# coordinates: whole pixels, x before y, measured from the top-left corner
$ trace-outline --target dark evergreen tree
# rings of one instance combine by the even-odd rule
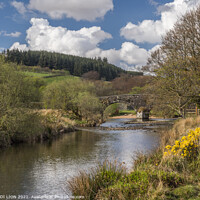
[[[109,81],[117,77],[122,73],[129,73],[124,70],[109,63],[108,62],[107,58],[103,58],[103,60],[99,57],[94,59],[86,58],[75,56],[58,53],[53,52],[39,51],[21,51],[14,49],[16,50],[7,50],[7,52],[5,52],[6,56],[6,61],[12,62],[16,62],[18,64],[22,64],[28,66],[40,66],[43,68],[47,67],[51,69],[60,69],[68,70],[72,75],[81,76],[85,73],[92,71],[95,71],[99,73],[100,77],[100,79],[104,79],[108,81]],[[142,73],[136,73],[133,75],[142,75]]]

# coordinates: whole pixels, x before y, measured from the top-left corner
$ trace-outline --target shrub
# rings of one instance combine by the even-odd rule
[[[195,131],[191,130],[187,135],[182,137],[180,140],[176,140],[174,145],[173,146],[167,145],[165,148],[168,150],[163,154],[166,156],[168,156],[173,155],[178,156],[189,159],[193,159],[197,158],[199,151],[198,152],[200,145],[199,146],[200,138],[200,128],[196,128]]]
[[[138,87],[136,86],[135,88],[134,86],[129,94],[141,94],[143,92],[144,88],[142,87]]]
[[[30,109],[34,108],[32,102],[36,102],[40,101],[40,88],[42,84],[37,78],[37,80],[33,78],[28,78],[18,71],[17,66],[10,64],[5,64],[4,62],[0,62],[0,136],[0,146],[7,146],[13,142],[17,142],[26,141],[36,137],[42,131],[42,127],[40,121],[40,117]]]
[[[158,170],[156,171],[150,171],[136,170],[127,175],[125,175],[119,179],[116,183],[108,187],[104,187],[103,189],[99,190],[97,194],[96,199],[128,199],[126,200],[133,199],[149,199],[151,198],[153,193],[160,183],[166,188],[168,187],[173,188],[174,188],[180,185],[184,182],[184,178],[180,176],[180,175],[173,172],[167,172]]]
[[[113,116],[119,114],[119,104],[117,103],[113,104],[112,104],[107,107],[104,112],[104,114],[106,117],[111,116]]]
[[[99,117],[100,119],[103,114],[103,107],[98,98],[91,94],[92,93],[86,92],[80,92],[78,95],[77,100],[76,98],[79,112],[83,119],[86,119],[86,121],[93,121],[93,123],[98,123]]]
[[[74,196],[84,196],[86,200],[87,199],[95,199],[96,196],[98,192],[99,191],[106,188],[114,184],[119,180],[126,174],[125,169],[121,166],[123,165],[117,165],[117,162],[113,163],[106,161],[103,165],[99,165],[99,166],[92,170],[90,174],[84,173],[86,172],[81,172],[78,177],[74,177],[71,181],[69,181],[70,188]]]
[[[81,119],[85,119],[90,121],[93,120],[97,120],[96,117],[100,118],[101,116],[102,110],[102,106],[99,101],[97,97],[94,94],[94,87],[92,83],[86,82],[79,79],[70,79],[72,80],[68,80],[62,81],[48,85],[44,90],[43,94],[43,98],[44,104],[46,108],[57,109],[62,109],[66,111],[70,111],[74,114],[75,114],[77,118]]]

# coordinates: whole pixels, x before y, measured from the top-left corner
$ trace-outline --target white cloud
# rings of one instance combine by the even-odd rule
[[[10,50],[17,49],[21,50],[22,51],[28,51],[29,49],[26,44],[20,44],[19,42],[15,42],[10,48]]]
[[[96,48],[98,44],[107,39],[113,38],[110,34],[105,32],[99,27],[94,26],[89,28],[83,28],[77,31],[71,30],[66,29],[68,28],[58,27],[54,27],[50,26],[48,20],[40,18],[32,18],[30,22],[31,22],[32,26],[27,30],[27,35],[26,39],[28,44],[28,48],[32,50],[39,50],[54,51],[62,53],[77,55],[82,56],[86,56],[86,52],[90,51]],[[20,47],[18,43],[18,47]]]
[[[161,36],[171,29],[179,17],[186,13],[189,10],[196,7],[199,2],[200,4],[200,0],[174,0],[174,1],[158,7],[158,11],[161,15],[161,19],[156,21],[152,20],[145,20],[137,24],[134,24],[130,22],[124,27],[121,29],[120,34],[127,39],[136,41],[138,43],[142,43],[146,42],[151,43],[159,43],[161,40]]]
[[[145,64],[148,54],[146,50],[130,42],[124,42],[119,50],[114,49],[104,50],[99,48],[98,45],[102,42],[107,39],[111,39],[112,37],[110,34],[105,32],[99,27],[94,26],[89,28],[82,28],[76,31],[72,30],[62,27],[56,27],[50,26],[48,20],[40,18],[32,18],[30,22],[31,22],[32,26],[27,30],[27,37],[26,35],[27,44],[21,44],[18,42],[14,43],[10,49],[14,49],[27,50],[40,50],[53,51],[62,53],[75,55],[87,57],[107,57],[109,62],[121,67],[128,66],[140,66]]]
[[[77,31],[69,30],[66,28],[60,27],[54,27],[50,26],[48,21],[44,19],[32,18],[30,22],[31,22],[32,26],[27,30],[27,35],[26,39],[28,44],[28,47],[32,50],[39,50],[54,51],[69,54],[84,56],[86,52],[96,48],[99,43],[107,39],[113,38],[110,34],[103,31],[102,31],[100,27],[92,26],[94,27],[87,28],[83,28]]]
[[[5,31],[4,36],[13,37],[19,37],[21,34],[21,32],[20,32],[6,33]]]
[[[103,50],[97,47],[98,48],[92,49],[94,50],[89,51],[86,53],[86,57],[90,57],[94,58],[95,57],[99,57],[104,58],[104,57],[108,58],[108,61],[113,64],[118,65],[119,65],[120,59],[120,50],[112,49],[107,50]]]
[[[130,42],[124,42],[119,50],[114,49],[104,50],[97,48],[91,51],[87,52],[86,56],[89,57],[94,57],[99,56],[103,58],[104,57],[108,58],[108,60],[109,62],[118,66],[124,69],[136,69],[136,67],[140,67],[146,64],[146,61],[149,55],[149,52],[146,50]]]
[[[9,37],[19,37],[21,34],[21,32],[17,32],[17,31],[12,33],[8,33],[5,31],[1,31],[0,34],[1,35]]]
[[[143,22],[138,25],[133,24],[130,22],[124,27],[121,30],[120,34],[129,40],[133,40],[137,42],[138,43],[145,42],[154,43],[162,41],[160,35],[164,33],[164,30],[163,30],[161,21],[155,21],[155,22],[151,20],[144,20]]]
[[[15,7],[18,12],[23,15],[27,12],[27,10],[23,2],[12,1],[11,4],[14,8]]]
[[[64,17],[73,18],[79,21],[80,20],[84,20],[93,21],[97,19],[97,18],[101,18],[105,16],[105,15],[108,11],[113,10],[113,0],[80,0],[82,1],[76,0],[30,0],[30,2],[28,6],[29,9],[39,11],[39,12],[48,14],[51,18],[55,19],[59,19]]]
[[[121,60],[129,64],[130,65],[138,65],[145,64],[146,60],[148,56],[148,54],[147,50],[144,49],[134,44],[129,42],[126,42],[122,44],[121,53],[120,51]]]

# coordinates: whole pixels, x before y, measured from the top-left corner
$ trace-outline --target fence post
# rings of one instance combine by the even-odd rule
[[[198,116],[198,108],[196,103],[196,116]]]

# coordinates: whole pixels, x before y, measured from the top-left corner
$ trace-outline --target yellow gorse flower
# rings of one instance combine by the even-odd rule
[[[165,148],[167,151],[164,152],[164,156],[168,156],[173,155],[179,156],[185,158],[192,158],[196,157],[198,153],[198,149],[200,148],[200,128],[196,128],[194,131],[192,130],[191,129],[187,135],[182,137],[180,140],[176,140],[174,145],[173,146],[167,145]]]

